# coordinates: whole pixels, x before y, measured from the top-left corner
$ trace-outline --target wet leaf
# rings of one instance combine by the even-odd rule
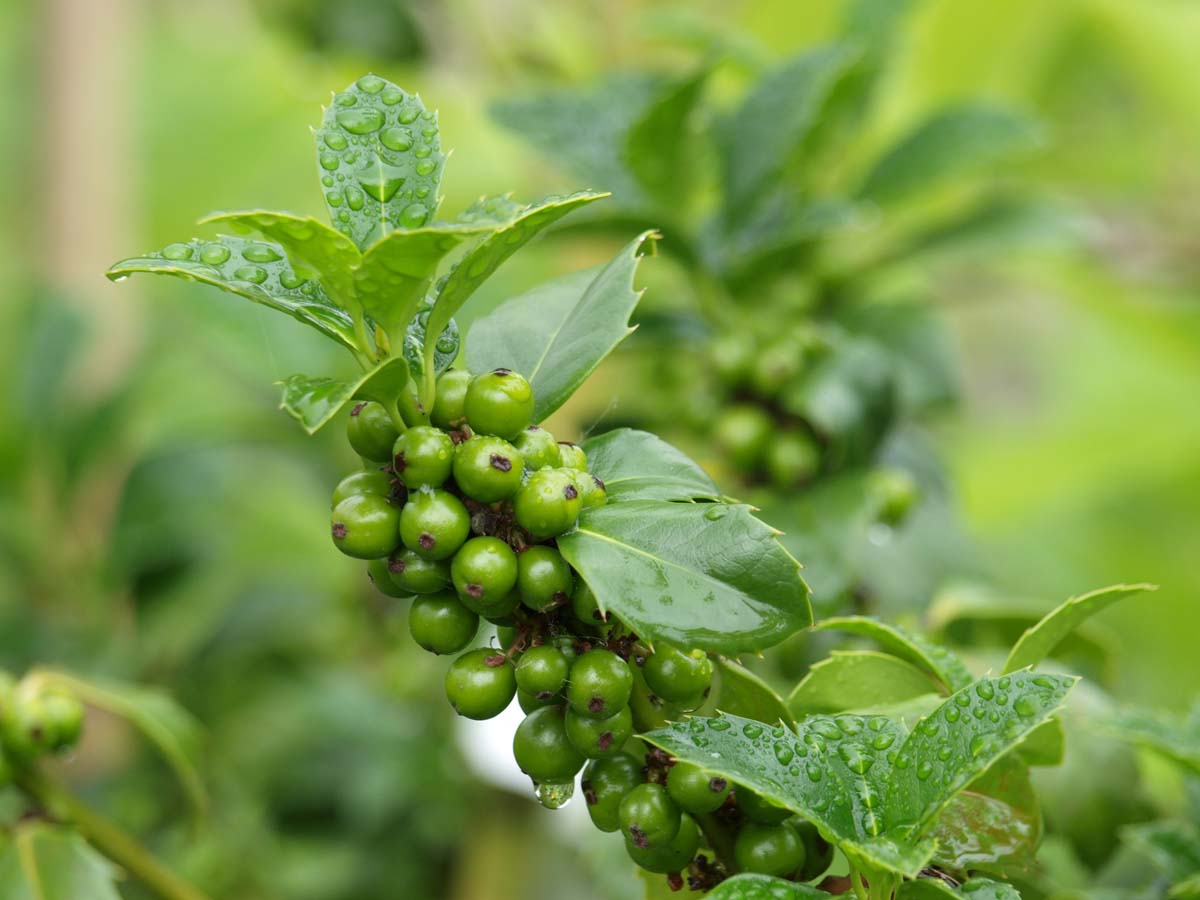
[[[292,375],[281,382],[282,389],[281,408],[298,421],[309,434],[313,434],[329,423],[343,409],[354,400],[373,400],[386,403],[395,398],[407,382],[409,367],[407,360],[402,356],[388,358],[354,380],[344,381],[326,377],[313,377],[302,375]]]
[[[7,838],[0,837],[0,887],[6,900],[121,900],[115,885],[119,872],[115,866],[93,849],[81,835],[72,828],[30,818],[16,826]]]
[[[817,713],[832,713],[898,703],[935,691],[937,684],[924,670],[894,655],[870,651],[833,651],[830,657],[815,664],[788,697],[788,707],[796,717]]]
[[[965,666],[952,652],[898,626],[869,617],[859,616],[825,618],[816,626],[816,630],[832,630],[843,631],[871,639],[890,653],[926,670],[950,689],[956,690],[971,682],[972,678]]]
[[[609,503],[633,500],[673,500],[682,501],[698,499],[717,500],[720,495],[716,486],[702,468],[679,450],[649,432],[623,428],[611,431],[584,441],[583,448],[587,455],[589,471],[604,480]]]
[[[1026,869],[1032,864],[1042,837],[1041,809],[1027,766],[1018,755],[1009,755],[1000,760],[953,799],[940,815],[931,833],[939,845],[933,861],[940,867],[950,871],[986,871],[1000,873],[1011,867]]]
[[[772,724],[779,722],[794,726],[794,718],[783,699],[762,679],[733,660],[718,656],[715,660],[717,676],[717,686],[715,690],[715,708],[724,712]]]
[[[711,900],[827,900],[830,895],[810,885],[801,884],[760,874],[744,873],[726,879],[705,896]]]

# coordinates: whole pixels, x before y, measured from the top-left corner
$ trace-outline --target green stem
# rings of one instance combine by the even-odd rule
[[[159,861],[134,838],[114,823],[86,805],[67,788],[43,772],[31,768],[19,773],[17,780],[20,787],[44,809],[55,817],[74,825],[85,838],[99,850],[163,900],[208,900],[207,896],[177,875]]]
[[[353,320],[355,340],[362,354],[369,360],[373,360],[375,356],[374,352],[366,332],[364,319],[361,313],[353,315]]]
[[[736,874],[738,870],[735,860],[732,841],[729,834],[723,829],[712,814],[694,816],[709,847],[718,861],[722,863],[729,874]]]
[[[852,887],[858,900],[870,900],[867,892],[863,885],[860,873],[851,866],[849,874]]]

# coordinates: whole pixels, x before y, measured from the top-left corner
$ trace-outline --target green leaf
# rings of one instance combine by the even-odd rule
[[[841,27],[842,37],[846,44],[859,50],[859,55],[837,87],[833,102],[838,110],[853,126],[866,111],[885,65],[894,37],[904,18],[915,4],[912,0],[853,0],[845,5]]]
[[[958,691],[929,716],[918,723],[900,749],[892,775],[884,816],[890,828],[905,829],[918,836],[926,832],[956,795],[1062,706],[1070,687],[1079,679],[1020,672],[995,678],[985,678]]]
[[[1200,716],[1195,713],[1186,718],[1149,710],[1129,709],[1113,713],[1103,724],[1103,728],[1119,739],[1146,747],[1200,774]]]
[[[725,190],[726,219],[732,222],[746,215],[763,195],[775,188],[788,165],[794,159],[817,120],[820,109],[852,56],[844,47],[830,46],[807,51],[763,76],[729,118],[717,126]]]
[[[301,217],[286,213],[256,210],[214,213],[202,220],[200,224],[227,223],[236,230],[257,232],[284,249],[293,268],[314,272],[329,296],[340,306],[353,314],[359,308],[354,287],[354,272],[361,265],[362,256],[358,248],[348,237],[312,217]]]
[[[85,839],[72,828],[34,819],[26,819],[13,829],[9,838],[0,843],[0,891],[6,900],[121,900],[116,885],[118,869],[89,845]]]
[[[932,842],[897,842],[886,834],[883,788],[892,772],[891,757],[906,735],[902,726],[882,716],[865,717],[845,714],[834,717],[819,715],[799,720],[794,734],[782,725],[772,728],[753,720],[731,715],[714,718],[695,717],[643,735],[643,739],[686,761],[693,762],[748,788],[812,821],[824,835],[859,864],[913,877],[927,864],[933,850]]]
[[[211,241],[195,239],[185,243],[171,244],[162,251],[124,260],[111,267],[106,274],[112,281],[119,281],[134,273],[149,273],[171,275],[185,280],[208,284],[287,314],[352,350],[356,349],[351,317],[330,299],[314,277],[295,272],[287,259],[284,249],[278,245],[235,237],[221,236]]]
[[[1200,900],[1200,871],[1172,885],[1168,891],[1168,897],[1172,900]]]
[[[58,685],[78,696],[83,702],[127,721],[141,732],[168,763],[183,788],[194,811],[202,816],[207,808],[207,795],[200,775],[202,746],[204,737],[200,723],[169,696],[157,690],[136,685],[82,678],[59,670],[37,669],[34,676],[48,684]]]
[[[604,481],[609,503],[637,500],[717,500],[720,496],[718,488],[700,466],[676,448],[650,432],[621,428],[588,439],[582,445],[587,457],[589,471]]]
[[[936,690],[937,686],[926,671],[894,655],[870,651],[833,651],[830,657],[815,664],[788,698],[787,705],[795,717],[818,713],[832,713],[903,702]]]
[[[433,310],[427,326],[438,334],[457,313],[477,288],[520,248],[564,216],[581,207],[608,196],[607,194],[584,191],[561,197],[549,197],[537,203],[522,207],[515,216],[496,228],[465,254],[438,289]],[[632,254],[645,237],[643,236],[625,249]],[[433,357],[432,346],[426,348],[426,359]],[[522,371],[523,375],[533,381],[530,371]]]
[[[948,898],[974,900],[1021,900],[1019,892],[1011,885],[983,878],[974,878],[955,888],[940,878],[929,877],[903,883],[897,894],[897,900],[944,900]]]
[[[1065,735],[1063,725],[1059,718],[1053,718],[1032,731],[1019,748],[1018,752],[1029,766],[1057,766],[1063,762],[1065,751]]]
[[[643,190],[665,207],[680,207],[686,203],[694,174],[696,152],[692,144],[689,126],[711,70],[711,66],[705,66],[692,74],[668,84],[632,124],[626,137],[624,159]]]
[[[532,384],[535,398],[534,421],[541,421],[561,406],[598,366],[633,330],[627,322],[643,293],[634,289],[633,281],[645,242],[655,237],[647,231],[625,246],[610,262],[599,268],[585,285],[578,275],[556,280],[503,303],[494,312],[476,321],[468,332],[466,354],[469,370],[478,373],[501,367],[510,368],[524,375]],[[488,256],[468,256],[463,265],[469,266],[486,262]],[[497,244],[496,253],[509,249]]]
[[[948,871],[985,871],[1000,872],[1009,867],[1027,868],[1032,864],[1042,837],[1041,808],[1026,764],[1018,756],[1009,754],[977,778],[942,811],[931,834],[939,845],[933,863]]]
[[[372,245],[364,254],[362,264],[355,274],[355,290],[364,311],[384,329],[393,342],[402,340],[402,332],[414,318],[432,283],[441,260],[466,240],[491,231],[495,227],[483,222],[472,224],[436,223],[424,228],[392,232]],[[448,319],[440,324],[443,329],[448,323]]]
[[[1006,252],[1029,248],[1063,248],[1079,244],[1082,239],[1082,223],[1079,216],[1046,201],[1001,196],[987,198],[974,207],[951,219],[942,221],[912,235],[884,257],[878,264],[906,263],[922,257],[920,263],[951,261],[957,263],[976,261],[987,262],[997,260]]]
[[[363,250],[395,230],[417,229],[431,221],[439,203],[438,194],[445,158],[441,151],[436,113],[427,110],[419,98],[376,76],[368,74],[334,97],[321,126],[315,133],[323,195],[334,227],[352,239]]]
[[[828,900],[829,894],[810,885],[796,883],[764,875],[751,873],[743,873],[726,879],[705,896],[710,900]]]
[[[795,722],[792,714],[783,700],[765,681],[733,660],[719,656],[714,660],[717,674],[717,685],[715,691],[715,708],[721,711],[771,724],[781,722],[794,727]]]
[[[404,342],[404,357],[408,360],[413,378],[419,382],[422,377],[424,369],[424,355],[426,336],[426,323],[433,303],[429,302],[407,326]],[[439,375],[451,366],[457,358],[460,346],[460,337],[457,322],[452,319],[443,330],[435,345],[435,374]]]
[[[1200,872],[1200,828],[1190,822],[1165,820],[1130,826],[1122,830],[1123,837],[1142,852],[1164,876],[1174,883]]]
[[[340,381],[326,377],[312,377],[294,374],[281,382],[282,394],[280,407],[300,423],[309,434],[313,434],[330,422],[350,402],[357,399],[373,400],[386,404],[393,402],[408,381],[409,362],[402,356],[386,359],[353,381]]]
[[[973,679],[965,665],[952,652],[898,626],[868,617],[858,616],[827,618],[815,626],[816,630],[834,630],[843,631],[871,639],[890,653],[926,670],[952,690],[956,690],[970,683]]]
[[[922,195],[955,179],[1030,152],[1041,144],[1041,130],[1028,118],[1011,110],[993,106],[975,105],[942,110],[932,116],[886,151],[870,170],[859,190],[859,197],[881,204],[890,204]]]
[[[1112,586],[1069,599],[1024,633],[1010,653],[1003,669],[1005,673],[1037,665],[1075,628],[1090,617],[1127,597],[1146,591],[1155,591],[1157,586],[1146,584]]]
[[[766,648],[811,623],[808,590],[801,577],[799,564],[777,543],[775,531],[753,516],[750,506],[632,499],[583,512],[577,529],[557,539],[559,549],[595,593],[599,604],[644,638],[733,653]]]

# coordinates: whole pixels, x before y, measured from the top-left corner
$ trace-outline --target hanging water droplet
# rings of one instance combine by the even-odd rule
[[[384,117],[381,111],[371,108],[362,108],[344,110],[337,113],[336,119],[339,125],[347,131],[353,134],[368,134],[379,130],[384,123]]]
[[[230,258],[231,252],[228,248],[220,244],[206,244],[200,251],[200,257],[201,261],[208,265],[219,265],[225,262]]]
[[[559,809],[565,807],[571,800],[574,794],[575,784],[573,780],[569,782],[553,784],[547,783],[535,783],[535,794],[540,803],[547,809]]]
[[[256,284],[261,284],[267,280],[267,273],[263,268],[253,265],[238,267],[233,274],[235,279]]]
[[[166,259],[176,261],[188,260],[192,258],[194,250],[191,246],[185,243],[173,243],[164,248],[161,255]]]

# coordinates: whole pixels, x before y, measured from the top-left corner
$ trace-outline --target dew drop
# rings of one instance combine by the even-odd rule
[[[227,247],[219,244],[208,244],[201,249],[200,254],[201,261],[209,265],[219,265],[225,262],[230,258],[231,252]]]
[[[976,692],[981,699],[990,700],[994,697],[994,688],[990,681],[981,681],[976,686]]]
[[[359,88],[366,93],[371,94],[377,94],[383,89],[386,83],[382,78],[373,74],[369,74],[360,78],[356,83]]]
[[[194,251],[190,245],[185,243],[174,243],[169,245],[162,251],[162,255],[165,259],[179,261],[191,259]]]
[[[299,287],[308,280],[300,276],[293,272],[283,272],[279,278],[280,284],[286,289],[293,290]]]
[[[786,766],[790,764],[795,755],[793,750],[786,744],[781,742],[774,745],[774,750],[775,756],[780,765]]]
[[[971,703],[971,699],[969,695],[965,693],[960,693],[955,695],[955,702],[961,707],[968,707]]]
[[[1045,688],[1054,688],[1057,686],[1053,680],[1045,676],[1037,676],[1033,678],[1033,683],[1038,686]]]
[[[234,273],[235,279],[256,284],[261,284],[267,280],[267,273],[263,268],[253,265],[239,267]]]
[[[380,136],[380,140],[383,145],[392,150],[400,152],[409,150],[412,146],[413,142],[411,132],[407,128],[395,126],[383,131]]]
[[[437,166],[435,162],[431,160],[423,160],[416,165],[415,170],[419,175],[426,176],[434,172]]]
[[[335,100],[336,105],[343,107],[351,107],[356,105],[358,99],[356,95],[347,92],[337,96]]]
[[[342,132],[334,131],[326,131],[323,137],[325,144],[331,149],[339,151],[344,150],[349,146],[348,140]]]
[[[872,739],[871,746],[877,750],[886,750],[891,747],[895,740],[895,735],[890,733],[881,733]]]
[[[917,765],[916,774],[918,779],[924,781],[928,779],[932,773],[933,769],[932,763],[928,761],[923,761]]]
[[[426,222],[428,215],[428,209],[423,203],[411,203],[403,209],[400,215],[401,224],[407,228],[418,228]]]
[[[398,113],[398,121],[402,124],[410,124],[418,118],[419,114],[419,109],[415,106],[407,106]]]
[[[953,723],[959,721],[961,714],[958,708],[953,706],[945,709],[944,716],[947,722]]]
[[[336,117],[338,124],[348,132],[359,135],[372,133],[379,130],[384,123],[384,117],[381,111],[371,108],[363,108],[361,109],[350,109],[339,111]]]
[[[357,211],[362,209],[365,204],[365,195],[363,191],[355,187],[348,187],[344,189],[347,205],[353,210]]]
[[[744,736],[752,740],[759,738],[763,734],[763,729],[760,725],[753,723],[747,723],[742,730]]]
[[[809,762],[805,768],[808,779],[815,783],[821,781],[824,773],[822,768],[818,764]]]
[[[328,171],[336,170],[339,166],[340,162],[339,158],[333,153],[322,153],[319,158],[319,162],[322,168]]]
[[[393,86],[388,86],[380,95],[382,102],[386,105],[393,106],[401,102],[405,96],[403,91]]]
[[[709,724],[709,729],[720,732],[726,731],[731,727],[731,723],[726,719],[719,718],[712,720]]]
[[[414,156],[418,159],[426,159],[431,155],[432,149],[429,145],[420,145],[414,152]]]
[[[1031,697],[1025,696],[1020,696],[1014,702],[1013,707],[1017,714],[1023,717],[1031,717],[1037,714],[1039,710],[1039,706]]]
[[[569,782],[552,784],[548,783],[535,783],[535,794],[540,803],[547,809],[559,809],[565,807],[571,800],[574,794],[575,784],[573,780]]]
[[[247,260],[253,262],[262,263],[273,262],[281,259],[281,255],[268,245],[262,244],[248,244],[242,251],[242,256]]]

